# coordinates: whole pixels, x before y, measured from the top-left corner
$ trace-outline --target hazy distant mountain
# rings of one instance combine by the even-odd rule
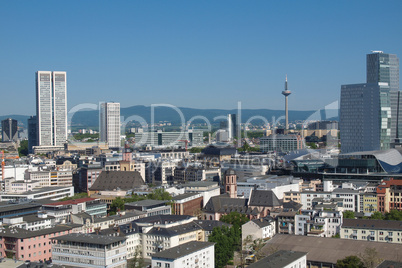
[[[18,125],[22,125],[27,126],[27,121],[30,116],[20,115],[7,115],[3,116],[0,116],[0,121],[4,120],[5,119],[10,118],[14,119],[18,121]]]
[[[198,123],[203,122],[200,117],[208,119],[212,124],[216,124],[229,114],[237,114],[237,110],[211,109],[198,109],[178,107],[184,118],[185,122],[187,122],[192,118],[198,118],[197,120],[193,120],[193,122]],[[338,120],[338,115],[337,110],[319,110],[317,111],[289,111],[289,121],[303,121],[308,119],[313,120]],[[274,116],[276,121],[280,116],[284,116],[284,110],[255,109],[242,109],[241,112],[242,124],[253,118],[264,118],[271,124]],[[81,111],[74,114],[72,118],[72,126],[87,127],[98,127],[99,123],[99,111]],[[121,108],[121,115],[124,119],[131,118],[137,120],[143,118],[147,123],[151,124],[151,107],[138,105],[125,108]],[[168,121],[177,124],[181,122],[181,117],[177,111],[168,107],[156,107],[154,111],[155,118],[153,122]],[[0,121],[10,117],[17,120],[25,126],[27,126],[27,120],[30,116],[20,115],[8,115],[4,116],[0,116]],[[252,123],[262,122],[263,121],[253,120]]]
[[[212,124],[216,124],[229,114],[237,114],[237,110],[211,109],[201,109],[186,108],[178,107],[187,123],[191,118],[195,118],[194,123],[205,122],[199,119],[202,117],[208,119]],[[317,111],[289,111],[289,120],[294,121],[298,120],[303,121],[307,119],[314,120],[338,120],[338,113],[334,110],[326,111],[321,110]],[[284,110],[254,109],[242,109],[241,112],[242,123],[246,123],[249,119],[254,117],[265,118],[271,124],[274,116],[276,121],[280,116],[284,116]],[[98,126],[99,118],[99,111],[83,111],[75,113],[72,119],[72,126]],[[132,106],[125,108],[121,108],[121,115],[126,119],[132,117],[135,119],[143,118],[147,123],[151,123],[151,107],[145,106]],[[181,117],[177,111],[168,107],[156,107],[154,110],[154,122],[167,121],[177,124],[181,122]],[[258,120],[257,120],[250,121],[257,124]]]

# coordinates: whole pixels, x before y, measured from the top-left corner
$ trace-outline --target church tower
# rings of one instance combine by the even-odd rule
[[[230,198],[237,198],[237,177],[236,173],[233,169],[229,168],[225,173],[224,177],[225,187],[225,193],[228,193]]]

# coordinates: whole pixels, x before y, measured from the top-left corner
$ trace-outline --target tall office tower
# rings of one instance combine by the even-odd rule
[[[67,93],[66,72],[37,71],[36,74],[37,112],[37,142],[39,146],[61,146],[67,141]]]
[[[367,84],[346,85],[342,85],[341,90],[340,117],[340,126],[341,145],[342,153],[373,150],[383,150],[391,148],[392,144],[397,141],[402,132],[399,130],[402,126],[399,122],[402,114],[402,101],[399,90],[399,60],[396,55],[383,53],[382,51],[373,51],[373,53],[367,55]]]
[[[101,103],[100,112],[100,141],[108,143],[109,147],[114,148],[118,148],[121,146],[120,137],[120,103],[108,102],[104,102],[106,103]]]
[[[238,136],[238,131],[237,118],[236,114],[228,114],[228,118],[227,127],[229,137],[229,141],[231,141],[236,137]]]
[[[389,98],[389,90],[381,88],[378,84],[364,84],[342,85],[341,90],[340,113],[340,124],[341,152],[345,153],[361,151],[381,150],[390,148],[391,136],[391,110]]]
[[[378,84],[382,86],[388,86],[390,90],[397,91],[399,90],[399,60],[395,54],[387,54],[380,51],[374,51],[370,54],[367,54],[367,83],[371,83]]]
[[[2,141],[4,142],[8,142],[12,141],[16,142],[18,139],[18,125],[17,120],[11,119],[12,118],[8,118],[4,120],[2,120]]]
[[[288,97],[291,93],[290,89],[289,91],[288,89],[287,76],[286,74],[285,85],[284,91],[282,91],[282,95],[286,96],[285,97],[285,129],[287,130],[289,129],[288,112]]]
[[[31,116],[28,120],[28,151],[31,155],[33,152],[33,146],[37,146],[38,145],[37,140],[38,135],[37,134],[37,117],[35,116]]]

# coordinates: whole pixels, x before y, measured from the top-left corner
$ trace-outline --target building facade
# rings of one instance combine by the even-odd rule
[[[267,137],[264,137],[260,139],[260,148],[263,153],[275,151],[283,152],[287,152],[296,151],[304,148],[304,144],[303,139],[300,135],[288,135],[278,134],[274,134]]]
[[[120,139],[120,103],[108,102],[104,102],[106,103],[101,103],[100,112],[100,142],[108,142],[109,147],[114,148],[118,148],[121,146]]]
[[[40,146],[63,146],[67,139],[67,89],[66,72],[37,71],[36,74],[36,83],[37,125],[37,144]]]
[[[366,84],[342,85],[341,90],[340,117],[340,122],[341,148],[343,153],[362,151],[383,150],[389,149],[395,143],[399,142],[399,115],[401,111],[399,107],[402,102],[400,98],[399,85],[399,60],[396,55],[383,53],[382,51],[373,51],[373,53],[367,55],[367,79]]]
[[[12,141],[16,142],[18,139],[18,128],[17,124],[18,124],[17,120],[15,120],[11,118],[6,118],[8,119],[2,120],[2,142],[8,142]]]

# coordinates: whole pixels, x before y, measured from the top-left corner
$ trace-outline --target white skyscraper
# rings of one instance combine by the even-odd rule
[[[36,92],[37,114],[37,141],[39,146],[61,146],[67,141],[67,97],[66,93],[67,91],[66,72],[37,71],[36,74]]]
[[[107,142],[110,148],[117,148],[121,146],[120,141],[120,103],[107,102],[105,103],[101,103],[100,112],[100,138],[101,142]]]

